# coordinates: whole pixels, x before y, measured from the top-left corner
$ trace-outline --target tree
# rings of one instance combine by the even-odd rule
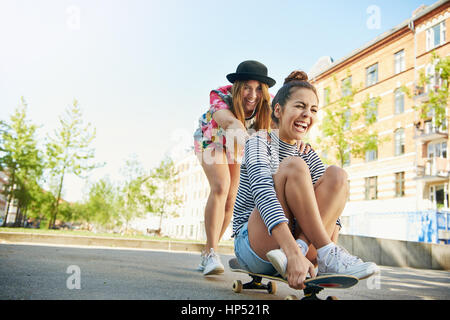
[[[33,186],[37,185],[37,182],[42,174],[43,165],[41,155],[38,149],[35,134],[38,127],[27,120],[27,109],[28,105],[22,96],[19,104],[10,119],[12,123],[8,124],[2,122],[0,156],[0,166],[6,173],[8,177],[8,182],[5,187],[4,193],[7,199],[7,206],[3,226],[6,226],[6,224],[12,199],[16,199],[18,211],[16,215],[16,223],[20,224],[19,218],[23,217],[20,212],[25,211],[32,198],[30,191]]]
[[[164,217],[173,216],[177,216],[177,209],[182,203],[181,197],[176,193],[175,186],[178,173],[176,171],[173,161],[170,159],[166,159],[161,162],[159,166],[153,170],[151,176],[152,185],[154,186],[153,193],[151,196],[151,210],[160,217],[159,227],[159,231],[161,231],[162,223]]]
[[[86,200],[85,213],[83,216],[87,222],[94,222],[108,229],[112,229],[114,226],[118,217],[117,202],[117,190],[108,178],[101,179],[90,187],[87,202]]]
[[[125,224],[125,233],[127,233],[129,223],[132,219],[141,217],[146,213],[141,204],[142,194],[142,186],[146,178],[143,167],[134,154],[130,159],[126,160],[126,165],[120,169],[125,178],[125,180],[120,187],[117,201],[118,213],[119,217]]]
[[[102,165],[91,163],[94,156],[94,149],[89,147],[96,135],[96,129],[92,128],[90,123],[84,126],[83,123],[81,110],[78,105],[78,101],[75,99],[71,107],[68,107],[63,115],[59,119],[60,127],[55,131],[53,136],[48,137],[49,141],[47,145],[47,156],[49,175],[57,181],[53,191],[55,197],[55,201],[49,223],[49,228],[53,228],[57,217],[59,204],[61,200],[64,181],[66,174],[74,174],[79,177],[84,178],[87,173]]]
[[[381,97],[371,98],[367,95],[360,108],[352,108],[355,96],[360,89],[356,86],[352,86],[350,74],[348,70],[348,77],[341,83],[341,97],[336,101],[328,105],[323,109],[325,113],[320,126],[322,137],[318,137],[318,143],[327,154],[334,153],[334,157],[342,167],[350,161],[350,155],[356,158],[365,158],[367,151],[372,151],[377,152],[378,146],[389,138],[380,139],[377,132],[373,126],[377,119],[377,112]],[[336,77],[334,76],[335,87],[338,87]],[[330,88],[327,89],[330,94]]]
[[[443,125],[447,126],[447,107],[449,103],[450,67],[450,57],[448,56],[441,58],[436,52],[432,52],[430,63],[434,66],[434,73],[429,74],[428,76],[421,70],[419,77],[419,87],[421,92],[425,92],[425,87],[429,88],[426,96],[429,98],[414,108],[419,112],[419,116],[422,121],[432,117],[434,122],[435,127],[439,128]],[[408,95],[410,96],[409,91],[405,90]]]

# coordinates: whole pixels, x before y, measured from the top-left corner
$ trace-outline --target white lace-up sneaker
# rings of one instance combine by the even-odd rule
[[[197,268],[198,271],[204,271],[204,270],[206,263],[207,257],[208,255],[206,251],[202,250],[200,258],[201,258],[201,261]]]
[[[318,275],[327,275],[334,274],[351,275],[356,277],[361,280],[369,277],[379,272],[379,267],[375,263],[371,262],[364,262],[359,258],[348,253],[345,249],[338,246],[333,246],[323,259],[317,259],[318,263]]]
[[[220,260],[220,258],[218,254],[211,248],[209,254],[205,255],[205,259],[203,271],[203,275],[207,275],[220,274],[224,272],[224,267]]]
[[[266,256],[278,273],[285,279],[286,279],[287,259],[287,258],[282,249],[276,249],[269,251],[266,255]]]
[[[266,256],[273,266],[281,276],[286,280],[287,259],[286,255],[282,249],[275,249],[270,251],[266,254]],[[302,241],[300,240],[296,240],[303,254],[306,255],[308,248],[307,244]],[[304,245],[300,244],[304,243]]]

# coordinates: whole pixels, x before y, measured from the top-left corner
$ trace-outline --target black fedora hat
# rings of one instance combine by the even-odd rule
[[[267,67],[263,64],[257,61],[252,60],[248,60],[240,63],[237,68],[235,73],[228,74],[226,77],[232,84],[237,80],[256,80],[262,82],[266,84],[270,87],[274,86],[276,82],[275,80],[267,76],[268,70],[267,72]]]

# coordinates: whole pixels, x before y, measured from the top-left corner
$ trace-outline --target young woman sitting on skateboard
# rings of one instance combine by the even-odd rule
[[[318,98],[315,87],[309,83],[306,73],[294,70],[288,77],[272,101],[272,118],[278,125],[278,129],[269,133],[262,131],[247,140],[241,170],[239,187],[234,209],[233,226],[233,235],[235,239],[235,253],[241,266],[252,272],[272,275],[278,273],[288,280],[290,286],[297,289],[304,289],[303,282],[308,274],[315,276],[314,265],[306,258],[309,248],[317,248],[318,275],[337,274],[353,275],[360,279],[368,277],[378,271],[377,265],[371,262],[365,263],[338,246],[331,240],[336,232],[336,223],[344,208],[348,195],[347,175],[343,169],[332,165],[326,169],[317,154],[312,150],[307,154],[298,154],[297,141],[302,140],[317,120]]]

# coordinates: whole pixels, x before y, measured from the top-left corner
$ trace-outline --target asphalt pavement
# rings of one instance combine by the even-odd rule
[[[227,266],[231,255],[222,255],[221,259],[226,267],[225,274],[205,277],[196,268],[200,260],[199,253],[145,250],[18,244],[0,244],[0,300],[45,300],[49,299],[80,300],[114,299],[155,300],[282,300],[288,295],[296,294],[300,299],[304,293],[292,289],[283,283],[278,283],[278,292],[272,295],[262,291],[245,291],[239,294],[232,291],[233,280],[239,279],[244,282],[249,280],[248,275],[231,272]],[[323,298],[332,294],[342,300],[450,300],[450,271],[389,267],[381,266],[381,274],[368,279],[349,289],[325,289],[319,296]]]

